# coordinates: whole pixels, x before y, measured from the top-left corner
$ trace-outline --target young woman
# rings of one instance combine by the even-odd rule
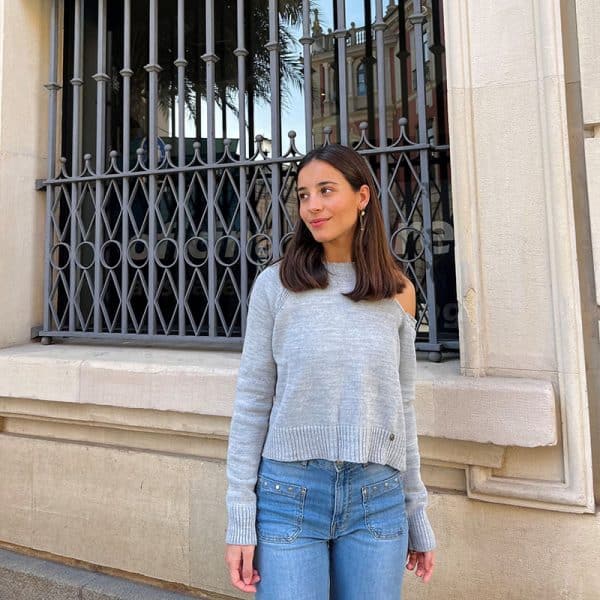
[[[283,258],[260,273],[252,288],[230,432],[227,462],[227,502],[228,516],[226,561],[233,586],[245,592],[256,592],[256,600],[399,600],[405,566],[426,582],[432,577],[436,541],[426,513],[428,495],[421,479],[414,407],[416,356],[415,288],[389,252],[380,204],[368,165],[356,151],[334,143],[309,152],[299,165],[297,185],[300,218]]]

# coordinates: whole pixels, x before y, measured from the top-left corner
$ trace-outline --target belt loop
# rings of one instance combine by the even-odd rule
[[[309,461],[307,460],[302,460],[301,463],[302,467],[305,468],[307,467]]]

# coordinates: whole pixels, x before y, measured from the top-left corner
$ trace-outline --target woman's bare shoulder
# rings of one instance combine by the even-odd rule
[[[414,317],[416,314],[416,290],[414,285],[410,279],[405,276],[404,278],[406,284],[403,291],[395,295],[395,299],[403,308],[407,313]]]

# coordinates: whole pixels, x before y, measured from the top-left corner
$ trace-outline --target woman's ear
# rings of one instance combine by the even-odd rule
[[[362,210],[367,208],[370,197],[370,189],[368,185],[364,184],[360,187],[359,192],[360,198],[359,209]]]

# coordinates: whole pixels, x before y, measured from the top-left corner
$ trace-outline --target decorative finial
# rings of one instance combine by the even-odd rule
[[[312,29],[312,33],[313,37],[317,37],[319,36],[323,33],[319,19],[319,11],[315,7],[314,12],[314,20]]]

